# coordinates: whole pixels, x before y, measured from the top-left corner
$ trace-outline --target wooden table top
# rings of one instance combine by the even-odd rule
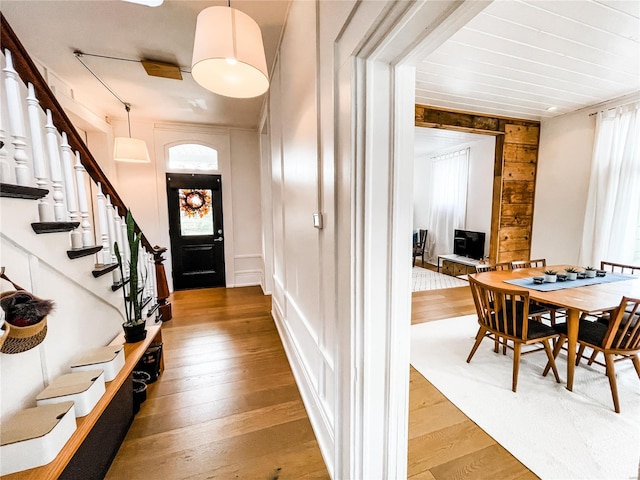
[[[531,299],[589,313],[593,313],[616,308],[619,304],[623,296],[640,298],[640,277],[633,279],[608,283],[576,287],[546,292],[536,290],[505,283],[505,280],[538,276],[542,276],[544,271],[550,269],[562,272],[571,265],[553,265],[548,267],[492,271],[473,274],[479,281],[495,287],[517,290],[528,290]]]

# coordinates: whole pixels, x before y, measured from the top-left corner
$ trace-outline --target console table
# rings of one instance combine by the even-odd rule
[[[472,258],[452,254],[438,255],[438,272],[457,277],[463,275],[476,272],[476,266],[480,264],[480,260],[470,259]]]

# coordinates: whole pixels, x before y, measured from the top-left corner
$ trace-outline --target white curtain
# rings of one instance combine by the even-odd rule
[[[580,264],[598,266],[602,260],[612,261],[627,264],[637,264],[640,256],[637,236],[640,228],[640,101],[630,105],[597,113],[596,128],[589,188],[580,256]]]
[[[429,216],[428,256],[431,261],[436,261],[438,255],[453,253],[453,239],[454,229],[463,229],[466,223],[466,207],[467,203],[469,148],[463,150],[431,158],[430,203]]]

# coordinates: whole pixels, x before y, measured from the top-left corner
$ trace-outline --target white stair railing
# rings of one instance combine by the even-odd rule
[[[14,147],[13,154],[15,165],[16,184],[23,186],[30,186],[32,178],[28,164],[29,160],[26,150],[26,142],[25,131],[23,121],[23,115],[22,104],[20,96],[20,89],[19,78],[13,67],[11,52],[5,48],[5,55],[6,65],[3,70],[5,75],[5,87],[10,125],[10,134],[12,138],[11,142]]]

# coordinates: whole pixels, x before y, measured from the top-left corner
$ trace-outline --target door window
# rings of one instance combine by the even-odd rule
[[[212,191],[208,189],[178,189],[178,197],[180,212],[180,227],[182,236],[213,235],[214,224],[212,202]]]

